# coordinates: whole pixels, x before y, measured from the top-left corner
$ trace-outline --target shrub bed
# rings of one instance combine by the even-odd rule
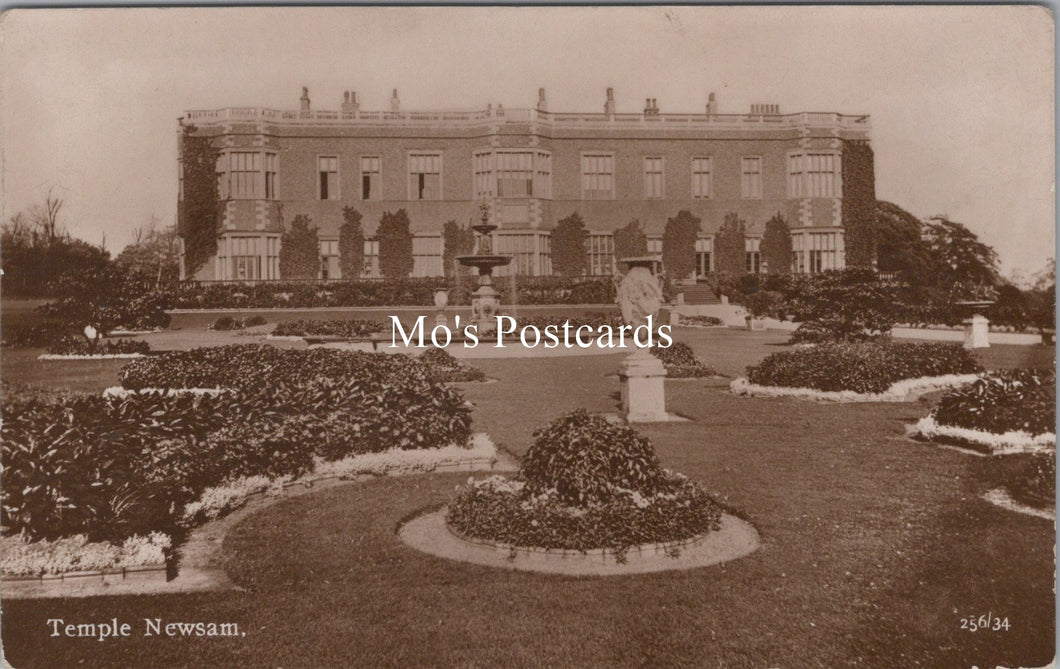
[[[679,324],[685,326],[710,327],[719,327],[725,324],[720,318],[712,316],[684,315],[680,316]]]
[[[812,389],[822,391],[852,391],[858,393],[882,393],[899,381],[929,377],[976,373],[982,370],[972,355],[962,346],[938,343],[898,343],[884,341],[857,343],[824,343],[808,348],[771,354],[758,364],[747,368],[747,380],[756,385]]]
[[[362,338],[387,330],[389,326],[381,321],[373,320],[340,320],[336,319],[328,320],[316,319],[318,320],[301,320],[287,321],[279,323],[271,334],[275,336],[328,336],[352,338]]]
[[[263,316],[258,315],[256,316],[241,318],[234,318],[230,316],[222,316],[218,318],[209,325],[207,329],[218,331],[222,331],[243,330],[250,327],[265,325],[267,322]]]
[[[417,359],[428,367],[430,377],[434,380],[440,382],[474,382],[486,380],[486,375],[480,370],[454,357],[443,349],[432,347],[425,350]]]
[[[471,412],[460,394],[431,377],[431,367],[406,356],[319,350],[294,351],[251,345],[200,349],[139,360],[123,370],[123,379],[136,387],[174,388],[221,385],[234,390],[216,395],[145,392],[118,397],[29,393],[24,398],[6,389],[0,438],[4,466],[1,475],[3,533],[47,539],[84,534],[92,541],[116,541],[152,531],[174,532],[180,525],[180,510],[208,489],[235,479],[260,476],[270,479],[300,476],[314,467],[314,456],[327,461],[393,449],[428,449],[469,444]]]
[[[3,341],[3,347],[20,348],[46,348],[54,345],[70,337],[78,336],[78,328],[68,323],[50,322],[31,326],[18,328],[10,338]]]
[[[721,508],[713,499],[687,478],[662,469],[648,439],[625,426],[579,410],[565,415],[534,434],[536,439],[524,458],[519,474],[510,480],[495,476],[460,488],[448,508],[446,520],[451,529],[463,537],[522,547],[586,550],[605,548],[614,549],[620,558],[631,546],[688,539],[720,528]]]
[[[1014,501],[1036,509],[1054,509],[1056,504],[1055,495],[1056,476],[1055,449],[1034,453],[1021,453],[981,459],[980,467],[985,468],[982,475],[990,488],[1003,488]]]
[[[948,393],[941,398],[932,415],[938,424],[955,426],[997,434],[1015,431],[1036,435],[1055,432],[1056,417],[1055,370],[1020,369],[996,371],[985,374],[975,381]]]
[[[662,348],[657,346],[649,349],[650,353],[662,361],[667,372],[667,376],[673,378],[693,378],[715,376],[717,372],[697,359],[691,347],[681,342],[673,342],[670,347]]]

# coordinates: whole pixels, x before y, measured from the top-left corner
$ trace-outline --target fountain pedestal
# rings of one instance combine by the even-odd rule
[[[511,262],[513,256],[496,255],[492,253],[490,234],[499,227],[488,223],[488,208],[483,206],[482,223],[470,227],[478,234],[476,255],[459,256],[455,259],[463,265],[478,268],[479,286],[471,295],[472,319],[476,324],[479,334],[491,331],[496,327],[495,318],[500,309],[499,293],[492,285],[492,272],[494,267],[505,266]]]

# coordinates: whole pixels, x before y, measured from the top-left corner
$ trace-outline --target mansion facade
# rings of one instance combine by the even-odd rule
[[[191,125],[198,136],[209,136],[220,151],[217,172],[223,215],[216,255],[188,280],[279,280],[279,251],[284,222],[306,214],[319,231],[322,279],[340,278],[338,240],[345,206],[359,210],[366,239],[364,277],[379,276],[378,245],[372,238],[384,212],[405,209],[411,222],[415,276],[443,276],[441,230],[446,221],[477,222],[484,202],[495,225],[493,252],[515,256],[511,265],[498,271],[534,276],[551,274],[550,233],[558,221],[577,211],[588,228],[589,273],[603,276],[614,271],[612,232],[637,218],[647,235],[650,254],[661,254],[665,221],[685,209],[703,221],[696,245],[698,276],[714,270],[713,238],[727,213],[734,212],[746,223],[747,270],[765,272],[758,248],[766,221],[779,212],[792,232],[792,272],[814,272],[845,267],[842,160],[845,142],[869,143],[869,116],[813,112],[782,114],[776,104],[755,104],[747,114],[720,114],[713,93],[701,114],[662,114],[653,98],[637,113],[617,113],[613,90],[608,88],[602,113],[552,113],[542,88],[535,108],[513,109],[499,105],[468,112],[403,111],[395,89],[388,111],[362,111],[356,93],[346,92],[338,111],[314,110],[305,88],[297,111],[242,107],[184,112],[180,131]]]

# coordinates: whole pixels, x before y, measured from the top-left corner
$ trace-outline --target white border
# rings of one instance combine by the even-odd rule
[[[911,400],[922,394],[942,389],[963,385],[979,378],[979,374],[967,374],[963,375],[949,375],[900,380],[881,393],[860,393],[852,391],[823,391],[807,388],[763,386],[750,383],[745,377],[736,378],[730,385],[730,390],[737,395],[756,397],[787,397],[844,403],[861,402],[895,402]]]

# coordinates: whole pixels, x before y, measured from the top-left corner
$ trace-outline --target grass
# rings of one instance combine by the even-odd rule
[[[927,414],[927,403],[831,405],[783,399],[744,399],[696,381],[667,384],[668,408],[694,420],[643,427],[667,467],[686,473],[754,523],[762,535],[762,548],[746,558],[706,569],[628,577],[580,578],[504,572],[434,558],[403,546],[394,535],[402,519],[428,506],[444,503],[467,475],[432,475],[348,485],[281,502],[247,518],[228,535],[222,553],[225,568],[243,591],[145,597],[4,601],[3,641],[7,659],[15,666],[589,666],[1042,666],[1054,657],[1053,526],[1046,521],[1005,511],[978,499],[992,483],[979,458],[903,439],[903,425]],[[616,411],[618,355],[544,360],[474,360],[497,383],[462,387],[475,406],[475,425],[516,454],[526,452],[533,429],[572,407]],[[138,631],[143,618],[237,622],[247,637],[219,640],[133,638],[100,641],[50,639],[45,620],[60,617],[72,622],[126,620]],[[788,334],[704,330],[679,333],[703,361],[731,377],[771,352]],[[1052,348],[995,347],[979,353],[987,367],[1051,364]],[[959,618],[989,613],[1009,617],[1009,633],[961,631]],[[50,382],[58,367],[19,367],[27,382]]]

